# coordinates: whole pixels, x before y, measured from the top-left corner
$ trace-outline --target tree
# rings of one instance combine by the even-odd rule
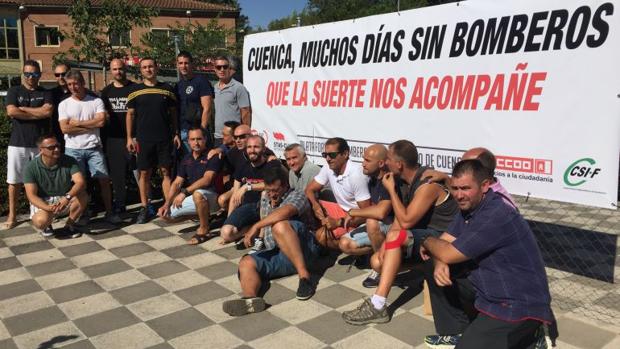
[[[106,65],[112,58],[124,57],[133,52],[133,47],[129,41],[123,42],[121,47],[114,46],[111,37],[123,38],[134,27],[148,27],[152,24],[150,18],[156,16],[158,12],[154,9],[141,6],[127,1],[117,0],[103,0],[100,6],[93,6],[91,0],[75,0],[67,12],[72,22],[71,31],[62,32],[63,37],[73,41],[72,47],[66,52],[61,52],[55,55],[55,61],[63,60],[70,58],[79,62],[94,62]]]
[[[148,56],[156,58],[162,68],[175,69],[176,51],[169,49],[174,46],[174,36],[178,36],[178,44],[179,50],[185,50],[191,52],[194,58],[195,66],[199,69],[205,67],[208,63],[209,59],[221,55],[229,54],[234,52],[236,46],[227,44],[226,38],[233,34],[232,30],[227,29],[220,25],[216,19],[212,19],[206,27],[200,24],[189,23],[181,24],[178,21],[175,26],[169,26],[168,31],[171,35],[163,35],[151,32],[144,35],[141,40],[144,48],[139,50],[141,56]]]
[[[225,5],[236,8],[239,12],[239,15],[236,19],[235,35],[236,39],[236,43],[234,48],[235,54],[240,56],[242,54],[243,44],[243,38],[246,33],[251,33],[252,29],[249,25],[249,18],[245,15],[241,14],[242,9],[239,4],[238,0],[201,0],[199,1],[207,2],[215,4]]]

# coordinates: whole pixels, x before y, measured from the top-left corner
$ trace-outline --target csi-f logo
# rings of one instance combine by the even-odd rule
[[[591,158],[582,158],[574,162],[565,170],[563,179],[565,184],[572,187],[582,185],[588,180],[600,174],[601,168],[595,167],[596,161]]]

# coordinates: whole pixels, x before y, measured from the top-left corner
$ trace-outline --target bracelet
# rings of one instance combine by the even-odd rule
[[[189,191],[185,188],[183,188],[180,190],[185,196],[189,196],[190,195]]]

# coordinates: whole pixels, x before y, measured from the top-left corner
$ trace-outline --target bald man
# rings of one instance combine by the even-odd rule
[[[135,84],[127,79],[126,74],[125,65],[123,61],[119,59],[113,59],[110,63],[110,71],[112,78],[112,82],[102,90],[101,95],[104,105],[109,116],[109,120],[102,131],[105,136],[106,156],[108,161],[110,176],[112,181],[114,201],[113,205],[115,213],[124,213],[126,202],[126,172],[132,155],[128,153],[126,146],[126,115],[127,111],[126,104],[128,95],[132,90]]]
[[[363,208],[351,209],[345,219],[345,225],[349,226],[350,219],[365,219],[366,224],[361,226],[342,236],[339,242],[339,247],[342,252],[351,255],[365,255],[379,250],[387,232],[394,219],[390,197],[381,180],[387,171],[386,163],[387,155],[387,148],[381,144],[374,144],[365,149],[362,162],[363,173],[370,178],[368,185],[371,196],[371,206]],[[368,288],[377,286],[379,281],[379,274],[373,270],[370,275],[363,281],[363,286]]]
[[[482,164],[485,170],[489,171],[489,177],[493,178],[493,182],[490,187],[493,191],[502,197],[503,201],[510,206],[517,209],[516,202],[515,204],[514,200],[508,192],[500,183],[498,179],[494,176],[494,172],[496,167],[496,159],[493,153],[487,149],[482,147],[477,147],[469,150],[464,153],[462,159],[465,160],[475,159],[479,160]]]

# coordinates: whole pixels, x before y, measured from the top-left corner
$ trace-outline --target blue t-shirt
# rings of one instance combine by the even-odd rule
[[[185,179],[184,187],[188,187],[204,176],[205,172],[210,171],[219,172],[221,167],[221,159],[217,156],[213,156],[211,159],[207,159],[208,152],[206,150],[202,155],[195,159],[192,154],[187,154],[179,164],[177,175]],[[214,184],[213,181],[209,187],[203,189],[213,189]]]
[[[373,205],[375,205],[382,201],[386,200],[390,200],[390,196],[388,191],[384,186],[381,180],[370,176],[370,178],[368,185],[371,197],[371,201]],[[392,209],[389,214],[384,218],[383,223],[388,224],[392,224],[394,220],[394,214]]]
[[[550,306],[551,299],[549,291],[547,278],[539,248],[533,234],[524,218],[511,207],[505,204],[500,196],[489,190],[478,207],[472,212],[465,214],[457,214],[447,231],[456,238],[452,245],[463,254],[477,263],[478,267],[471,272],[469,278],[476,290],[475,307],[481,312],[506,321],[518,321],[529,319],[551,322],[553,318]]]
[[[200,99],[205,96],[214,96],[214,92],[213,87],[209,81],[203,76],[199,75],[195,75],[190,80],[181,79],[176,86],[176,92],[179,102],[179,116],[181,129],[187,130],[194,126],[200,126],[202,107]]]

